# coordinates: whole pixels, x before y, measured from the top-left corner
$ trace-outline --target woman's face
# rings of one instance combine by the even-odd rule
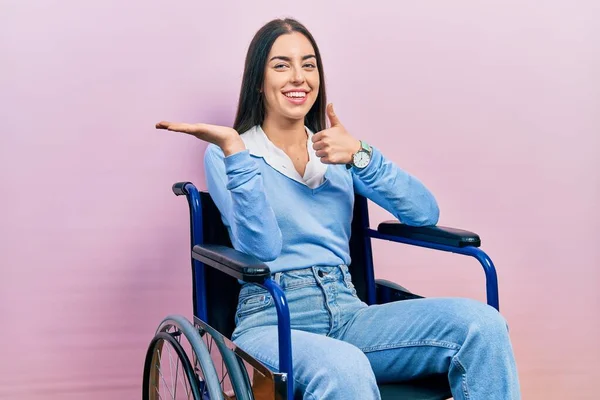
[[[265,101],[267,118],[280,117],[295,120],[304,120],[304,118],[315,102],[319,92],[320,78],[317,66],[317,61],[313,47],[308,39],[299,32],[279,36],[274,43],[268,56],[266,66],[264,83],[262,89]]]

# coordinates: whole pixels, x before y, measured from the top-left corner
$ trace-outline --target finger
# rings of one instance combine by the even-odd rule
[[[312,144],[312,146],[314,150],[321,150],[327,147],[327,145],[325,141],[322,140]]]
[[[184,123],[175,123],[166,121],[162,121],[156,124],[156,129],[165,129],[171,131],[175,131],[179,132],[188,133],[190,132],[192,127],[190,124]]]
[[[160,122],[159,122],[155,125],[156,129],[168,129],[168,128],[171,124],[170,122],[166,121],[162,121]]]
[[[340,126],[342,125],[339,119],[335,113],[332,102],[331,103],[327,105],[327,114],[332,128],[333,127]]]
[[[315,143],[321,140],[322,140],[323,136],[324,136],[323,131],[313,134],[313,135],[311,139],[313,143]]]
[[[199,133],[197,128],[192,124],[184,123],[176,123],[178,124],[173,124],[169,125],[168,130],[173,131],[184,133],[193,134]]]
[[[327,151],[323,150],[316,151],[316,156],[320,158],[327,157]]]
[[[172,131],[185,132],[185,126],[188,124],[178,123],[169,123],[169,124],[165,126],[165,129]]]

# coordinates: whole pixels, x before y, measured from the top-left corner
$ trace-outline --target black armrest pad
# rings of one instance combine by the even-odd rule
[[[438,226],[427,226],[419,227],[409,226],[396,221],[385,221],[378,225],[378,232],[389,235],[432,243],[445,245],[453,247],[464,247],[468,246],[481,247],[481,242],[480,237],[475,233],[469,231],[453,228]]]
[[[208,266],[219,270],[235,278],[240,279],[246,282],[252,282],[261,283],[271,276],[270,268],[254,257],[236,250],[230,247],[212,244],[194,245],[192,253],[192,257]]]
[[[176,196],[185,195],[189,194],[185,187],[192,182],[176,182],[176,183],[172,185],[172,190]]]

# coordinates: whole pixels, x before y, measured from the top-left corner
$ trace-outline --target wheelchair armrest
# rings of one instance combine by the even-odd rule
[[[394,220],[382,222],[378,227],[378,232],[384,234],[409,239],[417,240],[430,243],[440,244],[452,247],[464,247],[468,246],[477,247],[481,246],[480,236],[472,232],[460,229],[438,226],[421,226],[419,227],[406,225]]]
[[[247,282],[262,283],[271,276],[270,268],[254,257],[226,246],[210,244],[194,245],[192,252],[192,257],[208,266],[221,271],[233,277]]]

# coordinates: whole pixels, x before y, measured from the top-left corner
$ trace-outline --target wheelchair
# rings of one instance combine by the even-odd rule
[[[178,182],[171,187],[176,196],[185,195],[189,204],[191,250],[193,306],[193,323],[178,315],[167,316],[159,325],[148,347],[144,364],[142,392],[144,400],[175,399],[216,400],[293,400],[293,369],[292,362],[290,316],[284,293],[271,277],[269,268],[252,256],[234,250],[219,212],[208,192],[200,192],[191,182]],[[356,194],[350,243],[352,261],[349,268],[358,297],[368,304],[378,304],[422,297],[395,283],[374,278],[371,239],[380,239],[474,257],[479,261],[485,271],[487,303],[499,311],[497,275],[492,260],[480,249],[481,241],[477,234],[464,230],[437,226],[417,227],[406,226],[396,221],[385,221],[375,229],[370,228],[366,198]],[[279,371],[272,371],[229,340],[234,329],[234,320],[240,286],[239,280],[256,283],[267,289],[273,297],[278,318]],[[451,397],[447,375],[436,375],[416,380],[379,386],[382,399],[443,400]]]

